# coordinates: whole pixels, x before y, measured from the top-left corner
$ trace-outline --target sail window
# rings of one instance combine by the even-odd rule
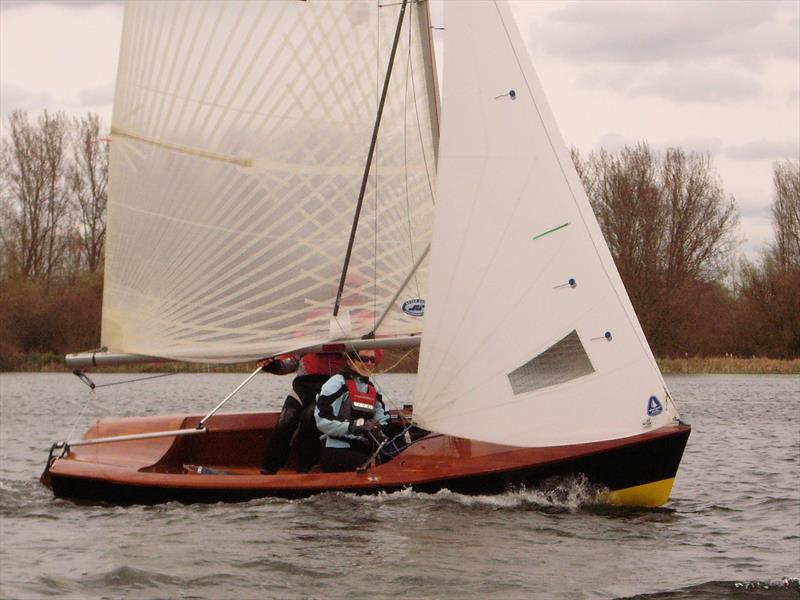
[[[518,395],[565,382],[593,373],[594,369],[576,331],[575,330],[546,350],[510,373],[508,377],[514,394]]]

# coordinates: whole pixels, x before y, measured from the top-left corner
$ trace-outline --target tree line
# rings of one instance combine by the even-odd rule
[[[800,358],[800,162],[785,161],[774,163],[772,217],[775,238],[755,262],[739,257],[737,233],[738,216],[734,198],[726,193],[710,156],[673,148],[658,153],[644,142],[615,151],[601,150],[583,156],[573,148],[572,157],[640,321],[655,354],[660,357],[737,355],[779,358]],[[99,336],[109,157],[105,127],[94,113],[78,119],[46,111],[34,118],[19,110],[9,116],[0,151],[0,369],[13,369],[27,353],[59,354],[98,347]]]
[[[69,118],[62,113],[44,112],[33,121],[24,111],[15,111],[8,117],[6,130],[0,143],[0,369],[14,368],[23,353],[62,353],[97,347],[99,338],[108,172],[108,145],[100,135],[106,128],[95,113],[81,118]]]
[[[726,193],[709,156],[671,147],[659,155],[644,142],[612,152],[600,149],[584,158],[573,148],[572,157],[624,283],[655,356],[665,357],[736,355],[778,358],[800,358],[800,162],[786,161],[773,163],[772,223],[776,238],[754,263],[739,256],[736,232],[738,217],[734,198]]]

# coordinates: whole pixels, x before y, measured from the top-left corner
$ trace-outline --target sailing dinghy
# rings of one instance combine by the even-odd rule
[[[422,338],[413,414],[395,412],[395,433],[415,435],[395,459],[350,473],[294,472],[261,475],[258,466],[278,413],[219,413],[238,388],[208,414],[100,420],[80,439],[54,443],[43,479],[58,496],[126,503],[236,501],[265,496],[297,497],[332,490],[363,493],[404,489],[488,493],[579,475],[602,491],[605,502],[655,507],[667,501],[691,429],[680,420],[579,181],[508,7],[502,0],[445,2],[444,86],[440,110],[426,1],[281,2],[129,2],[126,6],[113,118],[102,337],[106,351],[67,357],[73,367],[156,360],[236,363],[285,353],[417,346]]]

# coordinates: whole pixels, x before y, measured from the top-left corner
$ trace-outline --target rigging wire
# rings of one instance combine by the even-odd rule
[[[68,434],[64,439],[66,440],[70,440],[88,405],[92,403],[95,398],[95,389],[92,387],[90,393],[85,401],[84,401],[80,411],[71,428]]]
[[[411,71],[412,28],[409,24],[408,31],[408,46],[403,108],[403,144],[404,172],[406,211],[409,239],[409,245],[411,256],[411,264],[416,264],[413,241],[413,234],[411,222],[411,212],[409,195],[408,174],[407,139],[408,131],[407,123],[408,115],[407,107],[408,101],[408,83]],[[421,296],[416,271],[414,274],[414,281],[417,297]]]
[[[352,254],[359,219],[368,182],[384,108],[397,49],[402,29],[402,24],[406,9],[407,0],[403,0],[394,34],[391,51],[382,88],[380,100],[376,116],[366,162],[362,178],[349,239],[333,309],[333,317],[337,317],[340,308],[343,290]]]
[[[381,394],[391,405],[391,407],[398,411],[401,420],[404,424],[412,422],[407,419],[403,413],[402,407],[397,404],[390,396],[386,395],[382,388]],[[413,348],[411,348],[393,365],[382,373],[388,373],[399,365],[413,350]],[[365,364],[359,357],[358,350],[351,340],[349,351],[357,356],[361,365],[364,366]],[[379,374],[372,374],[369,378],[374,378],[377,384],[379,378],[376,376]],[[336,319],[336,323],[344,335],[345,331]]]
[[[380,140],[379,136],[375,141],[374,202],[374,225],[373,248],[373,324],[372,331],[374,332],[377,326],[377,241],[378,219],[378,198],[379,166],[380,162],[379,158]],[[380,99],[379,92],[380,68],[380,11],[376,12],[376,28],[377,32],[376,47],[376,110],[379,110]]]
[[[164,377],[166,377],[179,374],[179,371],[168,373],[163,373],[155,375],[143,377],[120,381],[102,384],[96,384],[94,388],[99,388],[106,387],[131,383]]]
[[[435,208],[436,202],[435,195],[428,163],[428,158],[425,151],[425,145],[423,140],[422,125],[419,112],[413,66],[411,63],[411,79],[413,102],[414,106],[417,126],[421,149],[431,201]],[[431,90],[431,96],[430,101],[436,104],[435,90]],[[435,123],[431,122],[431,131],[435,127],[439,129],[439,122]],[[434,65],[431,59],[431,67]]]
[[[132,383],[181,374],[183,372],[176,369],[168,373],[163,373],[119,381],[101,384],[95,384],[85,373],[78,369],[73,370],[73,373],[84,383],[92,389]],[[204,372],[209,373],[216,373],[228,369],[229,365],[222,365],[212,368],[207,366]]]

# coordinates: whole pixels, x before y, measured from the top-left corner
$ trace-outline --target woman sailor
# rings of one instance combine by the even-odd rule
[[[386,437],[382,429],[390,420],[379,391],[369,378],[378,360],[375,350],[362,350],[357,353],[351,352],[346,355],[346,368],[340,373],[333,376],[323,385],[318,398],[315,414],[317,427],[325,436],[320,459],[321,469],[326,472],[334,472],[355,470],[366,463]]]

